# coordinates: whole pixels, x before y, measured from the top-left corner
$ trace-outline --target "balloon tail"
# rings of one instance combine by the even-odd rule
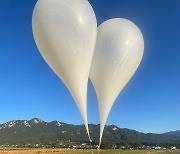
[[[100,137],[98,148],[99,151],[100,149],[101,143],[101,139]]]
[[[89,131],[88,125],[85,125],[87,132],[88,137],[90,144],[92,150],[92,142]]]
[[[93,149],[92,145],[92,141],[90,137],[89,138],[91,149]]]
[[[98,150],[100,150],[100,148],[102,140],[103,130],[104,132],[104,126],[106,125],[102,124],[104,125],[100,124],[100,134],[99,143]]]

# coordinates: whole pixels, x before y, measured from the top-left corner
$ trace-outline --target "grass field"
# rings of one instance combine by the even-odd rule
[[[65,154],[157,154],[155,153],[160,154],[180,154],[180,150],[99,150],[101,151],[93,150],[86,150],[68,149],[0,149],[0,153],[15,154],[47,154]]]

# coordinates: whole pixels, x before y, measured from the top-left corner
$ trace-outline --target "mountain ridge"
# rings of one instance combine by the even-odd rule
[[[175,130],[177,131],[172,131],[164,133],[162,134],[167,135],[176,136],[180,136],[180,130]]]
[[[81,143],[88,142],[88,138],[87,135],[86,130],[83,124],[81,125],[76,125],[68,124],[55,120],[50,122],[46,122],[38,118],[34,118],[30,120],[13,120],[0,125],[0,145],[6,145],[23,144],[24,145],[32,143],[36,143],[51,144],[58,145],[68,143],[66,144]],[[103,143],[110,144],[114,144],[118,146],[127,145],[154,145],[171,146],[177,145],[175,146],[180,146],[180,136],[173,135],[166,133],[162,134],[146,133],[139,132],[135,130],[124,128],[120,128],[115,125],[109,125],[105,127],[103,138]],[[99,124],[97,125],[93,124],[89,124],[89,128],[91,137],[95,144],[98,144],[99,138]]]

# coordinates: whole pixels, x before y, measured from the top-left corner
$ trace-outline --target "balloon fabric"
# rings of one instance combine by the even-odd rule
[[[32,20],[32,26],[34,38],[38,48],[41,54],[47,63],[51,68],[63,82],[69,90],[73,97],[79,110],[85,125],[90,140],[88,125],[87,116],[87,92],[88,78],[92,60],[96,40],[97,30],[97,24],[95,15],[93,10],[91,6],[87,0],[38,0],[34,9]]]
[[[110,111],[117,97],[121,91],[127,83],[131,78],[137,69],[141,61],[143,55],[144,49],[144,42],[143,37],[140,30],[135,24],[128,20],[120,18],[114,18],[116,19],[111,19],[101,24],[98,28],[97,39],[90,74],[90,78],[95,89],[98,100],[99,111],[100,117],[100,133],[99,146],[100,146],[104,128],[107,119]]]

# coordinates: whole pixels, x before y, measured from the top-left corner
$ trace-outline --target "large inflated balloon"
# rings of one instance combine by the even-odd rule
[[[64,83],[67,87],[72,95],[77,105],[82,117],[89,135],[88,125],[87,118],[87,90],[88,78],[94,50],[96,40],[97,30],[97,24],[95,15],[93,10],[91,6],[87,0],[38,0],[34,9],[32,20],[33,34],[38,48],[43,57],[48,64],[52,69]]]
[[[143,55],[144,47],[144,42],[143,37],[140,31],[137,26],[133,23],[125,19],[117,18],[116,19],[112,19],[105,22],[101,24],[98,28],[97,40],[93,58],[90,74],[90,78],[92,82],[95,89],[97,95],[99,108],[100,118],[100,145],[101,143],[102,135],[107,118],[114,102],[118,95],[126,84],[130,79],[135,72],[139,65],[141,61]]]

